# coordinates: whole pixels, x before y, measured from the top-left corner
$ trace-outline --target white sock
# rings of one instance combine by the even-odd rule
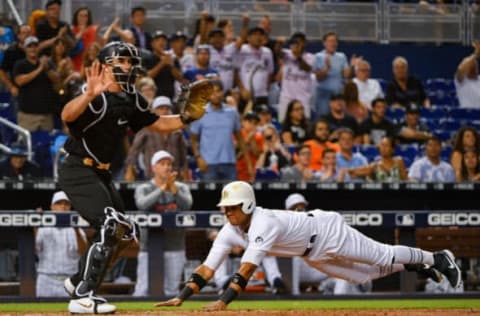
[[[396,245],[392,246],[394,251],[394,263],[409,264],[426,264],[430,266],[434,264],[433,252],[424,251],[422,249]]]

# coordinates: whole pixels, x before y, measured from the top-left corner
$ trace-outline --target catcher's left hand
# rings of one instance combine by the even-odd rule
[[[225,310],[227,309],[227,305],[222,301],[221,300],[217,300],[204,306],[202,309],[204,311],[216,311]]]
[[[179,107],[180,117],[183,123],[186,124],[199,119],[204,115],[207,102],[209,102],[210,97],[213,91],[213,87],[209,79],[203,79],[190,84],[182,86],[180,95],[177,101],[177,106]]]

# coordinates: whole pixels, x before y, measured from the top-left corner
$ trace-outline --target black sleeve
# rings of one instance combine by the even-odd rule
[[[388,105],[390,105],[395,102],[395,92],[396,88],[394,83],[393,82],[389,82],[386,89],[386,94],[385,98],[387,102]]]
[[[13,70],[15,60],[13,55],[13,51],[11,49],[7,49],[4,54],[4,57],[1,65],[1,69],[5,71],[10,76]]]
[[[369,124],[368,119],[367,119],[360,124],[359,129],[359,135],[363,135],[370,134],[370,128]]]
[[[12,79],[17,76],[23,74],[28,73],[28,71],[25,66],[26,66],[25,61],[23,58],[22,60],[18,60],[14,65],[12,74],[13,78]]]
[[[36,35],[40,42],[43,41],[48,40],[49,38],[48,30],[46,29],[46,25],[47,26],[45,21],[41,21],[37,24],[36,29]]]
[[[96,119],[101,116],[105,106],[105,101],[103,95],[99,95],[92,100],[85,110],[75,121],[71,122],[67,122],[67,125],[72,135],[77,138],[81,138],[83,133],[83,129],[93,122]]]

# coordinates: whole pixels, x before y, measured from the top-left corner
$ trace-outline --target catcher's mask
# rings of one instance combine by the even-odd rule
[[[131,93],[135,92],[135,82],[141,71],[141,58],[136,47],[134,45],[124,42],[116,41],[108,44],[99,52],[98,57],[100,63],[107,65],[111,65],[115,80],[124,92]],[[131,69],[126,73],[118,63],[121,58],[129,58],[131,65]]]

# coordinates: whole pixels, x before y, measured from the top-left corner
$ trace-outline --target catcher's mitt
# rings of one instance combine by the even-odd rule
[[[213,87],[209,79],[203,79],[190,84],[182,86],[181,91],[179,97],[177,101],[177,105],[179,109],[180,117],[183,123],[186,124],[199,119],[204,115],[206,105],[213,91]]]

